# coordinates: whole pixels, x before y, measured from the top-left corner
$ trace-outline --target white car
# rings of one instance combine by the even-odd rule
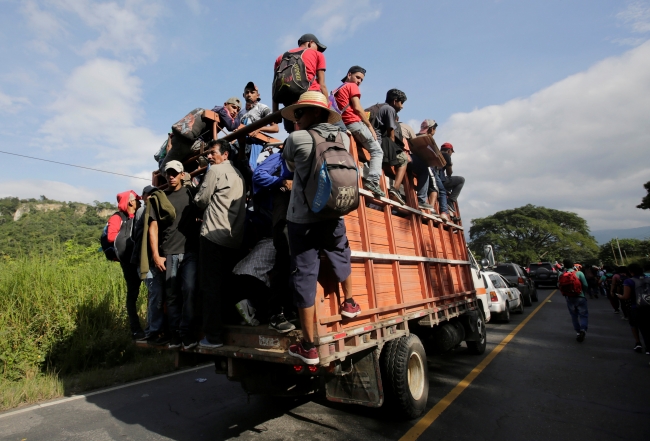
[[[469,260],[471,264],[470,266],[474,287],[476,291],[476,295],[484,315],[486,323],[490,322],[491,318],[490,303],[491,303],[490,298],[487,294],[487,289],[480,275],[481,273],[481,269],[470,250],[468,249]]]
[[[521,293],[517,288],[510,286],[510,283],[498,273],[491,271],[481,271],[483,281],[486,287],[487,293],[491,300],[489,307],[491,313],[502,321],[506,323],[510,321],[510,314],[512,311],[523,315],[524,309],[524,305]]]

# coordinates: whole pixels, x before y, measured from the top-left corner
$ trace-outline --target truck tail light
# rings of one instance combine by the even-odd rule
[[[309,372],[314,373],[316,373],[318,370],[318,366],[313,366],[312,365],[308,366],[308,368]]]
[[[518,278],[518,283],[520,284],[524,284],[524,279],[521,277]]]
[[[301,365],[294,365],[293,368],[296,373],[300,373],[302,372],[304,367]]]
[[[498,299],[497,295],[495,291],[491,291],[490,294],[491,301],[496,302],[498,301]]]

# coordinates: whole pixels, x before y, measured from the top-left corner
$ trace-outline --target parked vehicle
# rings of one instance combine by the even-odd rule
[[[471,263],[470,267],[473,281],[476,292],[477,299],[481,307],[480,309],[483,311],[486,323],[489,323],[491,319],[491,313],[489,307],[491,303],[490,297],[487,293],[487,291],[482,279],[481,274],[482,269],[475,259],[471,251],[468,248],[468,256]]]
[[[536,263],[530,263],[529,268],[528,274],[532,279],[534,283],[535,287],[544,286],[557,286],[558,278],[558,273],[554,265],[550,262],[538,262]]]
[[[508,282],[516,284],[517,289],[520,291],[523,297],[525,306],[531,306],[533,301],[537,301],[537,291],[534,283],[527,273],[518,265],[514,263],[498,263],[493,270],[503,276]]]
[[[523,314],[524,310],[524,304],[521,293],[515,286],[515,283],[508,282],[505,278],[498,273],[491,271],[482,271],[482,277],[485,285],[491,298],[491,302],[490,309],[494,316],[498,317],[502,321],[506,323],[510,322],[510,316],[511,312]]]
[[[488,305],[478,300],[472,272],[472,261],[468,254],[462,223],[451,223],[434,214],[419,210],[412,181],[404,179],[407,205],[402,205],[387,198],[377,198],[359,184],[360,203],[358,208],[344,217],[352,256],[352,281],[355,301],[361,305],[362,313],[353,319],[343,318],[338,311],[343,297],[339,284],[332,279],[329,261],[321,260],[315,307],[315,343],[321,363],[308,366],[286,352],[290,345],[298,342],[303,334],[299,329],[280,335],[266,326],[227,326],[223,337],[225,345],[217,349],[198,348],[177,351],[177,364],[197,363],[197,357],[214,361],[217,372],[227,375],[228,379],[240,382],[247,393],[287,396],[321,392],[331,401],[379,407],[386,403],[396,416],[415,419],[423,413],[427,404],[429,388],[429,373],[424,342],[442,352],[450,350],[465,341],[470,354],[483,354],[487,340],[485,324],[490,311],[482,312]],[[276,120],[279,114],[275,113],[223,137],[227,141],[244,138],[249,132]],[[165,188],[164,176],[154,172],[154,185]],[[205,172],[205,167],[195,166],[190,169],[192,178]],[[350,137],[350,152],[358,163],[356,142]],[[384,188],[387,180],[383,175],[380,183]],[[197,162],[196,156],[185,162]]]

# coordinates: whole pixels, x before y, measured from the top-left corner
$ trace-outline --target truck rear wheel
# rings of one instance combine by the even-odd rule
[[[386,397],[386,404],[391,407],[401,417],[407,419],[413,419],[421,416],[426,407],[429,389],[429,382],[426,355],[424,348],[419,338],[414,333],[386,343],[381,354],[381,365],[382,381]]]
[[[487,340],[486,335],[486,325],[483,314],[482,312],[479,312],[479,316],[477,320],[477,325],[479,333],[481,337],[479,341],[466,341],[467,347],[470,353],[477,355],[480,355],[484,353],[486,349]]]

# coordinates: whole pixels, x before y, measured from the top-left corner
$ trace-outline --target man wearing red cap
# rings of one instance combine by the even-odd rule
[[[465,182],[465,178],[461,176],[452,176],[453,171],[452,167],[453,165],[451,157],[454,152],[453,144],[445,143],[441,147],[441,152],[446,162],[446,166],[444,168],[445,173],[442,173],[443,183],[448,195],[447,201],[448,203],[448,208],[452,211],[454,211],[453,203],[457,201]]]

